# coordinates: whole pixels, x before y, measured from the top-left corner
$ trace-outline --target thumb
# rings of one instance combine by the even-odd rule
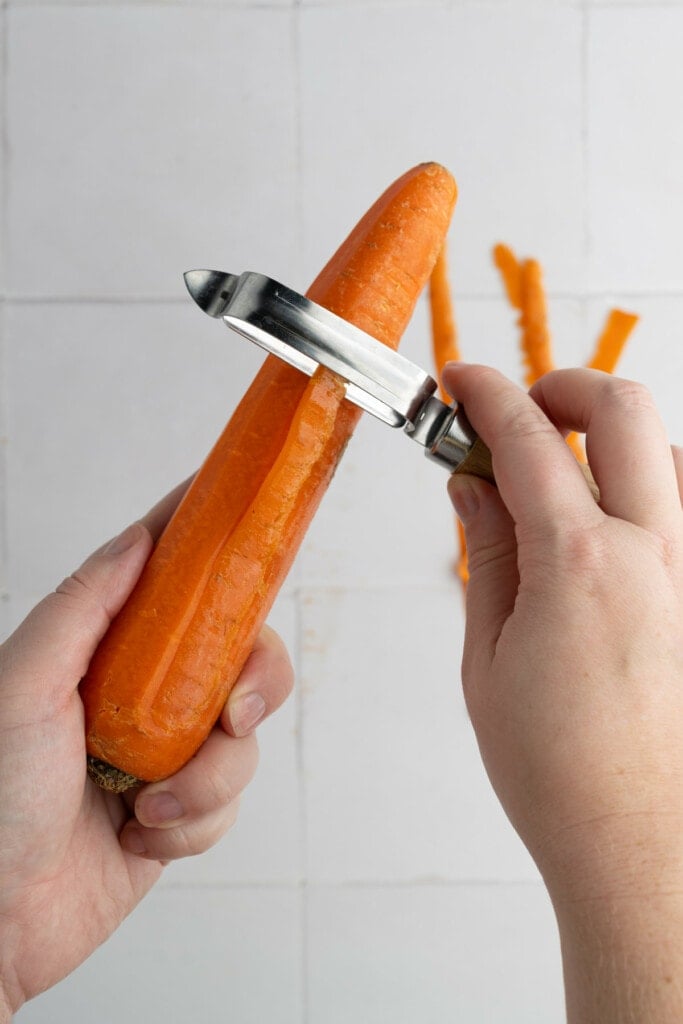
[[[449,480],[448,491],[455,510],[463,525],[467,547],[469,578],[466,595],[466,609],[467,617],[463,669],[464,673],[472,658],[484,657],[488,662],[492,659],[497,641],[504,623],[512,612],[518,588],[517,548],[513,521],[495,487],[479,478],[463,474],[453,474]]]
[[[64,704],[76,689],[99,642],[132,590],[151,551],[153,538],[142,523],[134,523],[119,536],[95,552],[51,594],[42,600],[0,649],[1,694],[6,708],[17,712],[22,717],[20,709],[29,709],[32,717],[36,715],[38,703],[48,712]]]

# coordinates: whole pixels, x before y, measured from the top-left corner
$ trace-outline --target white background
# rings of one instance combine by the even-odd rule
[[[439,159],[455,173],[461,193],[451,235],[451,273],[465,358],[494,364],[521,381],[514,323],[489,256],[499,239],[545,265],[557,362],[566,365],[584,362],[608,308],[614,303],[643,314],[620,369],[652,388],[674,440],[683,438],[680,392],[683,312],[683,3],[471,0],[260,0],[115,3],[18,0],[1,5],[2,187],[2,624],[6,632],[93,548],[138,515],[200,463],[260,363],[260,354],[199,313],[183,292],[182,271],[195,266],[260,270],[303,290],[360,215],[390,181],[422,159]],[[558,1024],[564,1019],[559,954],[552,911],[532,863],[490,793],[459,691],[462,599],[451,569],[455,543],[443,472],[400,435],[365,419],[346,455],[272,617],[295,659],[298,687],[286,707],[260,730],[262,759],[235,830],[210,854],[168,868],[162,882],[112,939],[69,979],[19,1012],[19,1024],[174,1024],[186,1021],[291,1024],[443,1024]],[[421,302],[403,347],[417,361],[428,361],[426,310]]]

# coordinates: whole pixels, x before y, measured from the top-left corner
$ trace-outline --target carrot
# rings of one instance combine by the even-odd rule
[[[589,368],[602,370],[609,373],[613,373],[627,340],[639,319],[637,315],[628,313],[618,309],[612,309],[609,314],[602,331],[596,343],[593,356],[587,364]]]
[[[429,283],[429,302],[432,343],[432,354],[442,400],[448,403],[452,398],[443,387],[442,378],[443,370],[447,362],[461,359],[448,274],[447,245],[445,241],[432,272]],[[469,577],[466,541],[462,523],[456,518],[456,528],[459,552],[454,568],[464,587]]]
[[[511,249],[499,242],[493,249],[493,261],[500,273],[510,305],[519,311],[520,340],[524,364],[526,368],[525,382],[530,387],[540,376],[554,368],[547,314],[547,303],[543,285],[541,264],[535,259],[519,261]]]
[[[529,387],[540,377],[554,368],[551,339],[548,323],[546,298],[542,278],[542,268],[538,261],[528,259],[520,262],[508,246],[498,243],[493,250],[493,260],[501,275],[508,299],[513,308],[520,310],[519,326],[523,361],[526,368],[525,382]],[[585,463],[585,456],[577,434],[571,432],[566,440],[578,460]]]
[[[542,270],[538,260],[528,259],[522,262],[520,277],[520,297],[521,307],[520,326],[522,334],[521,340],[524,363],[527,369],[525,383],[530,386],[539,378],[554,368],[554,363],[552,357],[550,336],[547,319],[547,305],[542,280]]]
[[[522,302],[521,295],[521,271],[519,262],[511,249],[502,243],[498,243],[493,250],[493,260],[501,275],[510,305],[514,308],[521,309]]]
[[[431,274],[429,282],[429,301],[432,335],[433,356],[438,378],[441,397],[443,401],[450,402],[451,398],[445,390],[442,383],[442,371],[447,362],[459,360],[460,356],[455,319],[448,277],[447,250],[444,243]]]
[[[90,772],[102,786],[120,791],[139,781],[156,781],[174,773],[193,756],[214,726],[299,547],[361,412],[346,401],[342,379],[321,367],[310,380],[271,356],[267,360],[185,495],[154,550],[135,589],[99,647],[81,684]],[[456,199],[456,183],[442,166],[430,162],[412,169],[391,185],[364,216],[311,286],[307,296],[389,345],[396,348],[439,253]]]
[[[469,569],[467,546],[464,527],[460,519],[456,519],[456,526],[459,548],[459,552],[454,565],[454,570],[461,582],[463,588],[466,588],[470,576]]]

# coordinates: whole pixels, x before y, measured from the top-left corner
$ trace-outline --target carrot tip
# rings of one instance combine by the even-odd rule
[[[141,783],[140,779],[88,754],[87,759],[87,772],[91,780],[104,790],[115,793],[121,793]]]

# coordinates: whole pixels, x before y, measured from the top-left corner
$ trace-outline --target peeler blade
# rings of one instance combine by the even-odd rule
[[[472,448],[475,436],[461,410],[440,401],[435,395],[437,382],[421,368],[347,321],[295,291],[266,276],[253,272],[238,275],[212,270],[194,270],[184,273],[185,282],[191,296],[204,312],[223,321],[236,332],[310,376],[322,365],[346,380],[346,399],[393,427],[402,427],[411,438],[423,446],[430,457],[450,469],[459,465]]]
[[[287,287],[261,274],[247,272],[238,276],[217,271],[193,270],[185,274],[186,285],[193,299],[209,315],[222,318],[232,329],[311,376],[319,365],[327,367],[347,381],[347,399],[392,426],[397,427],[413,424],[426,400],[437,389],[436,381],[422,369],[337,315]]]
[[[199,307],[210,316],[220,318],[228,304],[238,278],[234,275],[218,271],[198,269],[189,271],[184,274],[185,284],[191,296]]]

